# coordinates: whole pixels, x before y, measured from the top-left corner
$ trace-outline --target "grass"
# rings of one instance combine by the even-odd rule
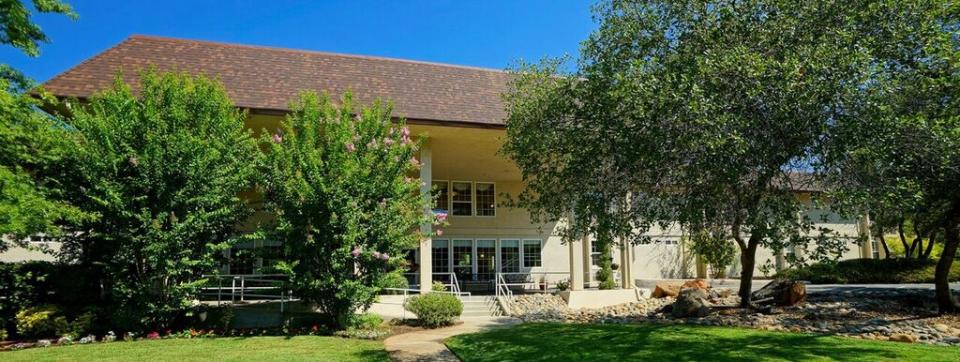
[[[199,339],[173,339],[104,343],[43,348],[34,348],[10,352],[0,352],[0,360],[7,362],[20,361],[208,361],[389,361],[382,342],[350,339],[335,337],[299,336],[290,338],[284,337],[242,337]]]
[[[452,337],[445,344],[465,362],[484,361],[633,361],[658,360],[681,361],[723,361],[727,360],[750,361],[872,361],[892,360],[915,361],[960,361],[960,348],[873,341],[806,334],[770,332],[742,328],[639,324],[620,325],[542,324],[522,324],[514,327]]]
[[[804,268],[784,270],[777,274],[777,277],[808,281],[819,284],[850,284],[891,283],[933,283],[936,260],[897,259],[854,259],[841,261],[834,263],[817,263]],[[960,280],[960,263],[955,262],[952,266],[949,280]]]

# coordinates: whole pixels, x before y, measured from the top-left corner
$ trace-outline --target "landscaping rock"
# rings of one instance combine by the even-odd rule
[[[653,298],[657,298],[674,297],[678,296],[680,291],[682,287],[682,284],[676,283],[657,283],[655,288],[651,296]]]
[[[697,317],[702,317],[708,315],[710,311],[710,307],[707,301],[708,295],[705,289],[691,288],[682,290],[674,303],[672,308],[671,313],[674,318]]]
[[[701,289],[705,290],[711,288],[710,284],[705,279],[696,279],[687,281],[682,284],[682,288],[688,288]]]
[[[889,340],[892,341],[908,343],[915,343],[920,339],[916,336],[911,334],[894,334],[889,337]]]
[[[806,299],[806,289],[804,284],[792,280],[782,279],[772,281],[760,289],[752,293],[752,300],[758,304],[771,304],[779,306],[792,306],[798,304]]]

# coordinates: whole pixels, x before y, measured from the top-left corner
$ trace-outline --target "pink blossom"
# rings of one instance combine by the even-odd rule
[[[351,255],[355,258],[357,258],[360,254],[361,252],[358,247],[357,249],[356,247],[352,250]]]
[[[275,133],[272,137],[272,141],[275,143],[280,143],[283,141],[283,137],[278,133]]]
[[[444,232],[442,229],[437,229],[436,231],[436,235],[438,236],[442,236]]]
[[[410,131],[409,127],[405,126],[404,126],[401,131],[402,136],[405,137],[409,137],[410,133]]]
[[[416,157],[412,157],[410,161],[411,164],[416,167],[420,166],[420,164]]]
[[[394,140],[388,137],[384,139],[384,144],[388,146],[391,146],[394,142]]]
[[[411,142],[411,141],[410,137],[406,136],[402,136],[401,138],[401,142],[404,144],[410,144]]]
[[[159,333],[155,331],[148,333],[146,336],[147,339],[159,339],[160,337]]]
[[[354,152],[356,149],[355,145],[351,142],[346,145],[346,149],[350,152]]]
[[[389,254],[387,253],[382,253],[381,256],[382,260],[389,260]]]
[[[379,259],[381,255],[378,251],[376,251],[372,252],[372,254],[373,258],[378,259]]]
[[[367,145],[368,148],[376,148],[378,145],[377,141],[374,139],[375,140],[371,140]]]
[[[443,212],[439,213],[438,213],[435,215],[437,220],[441,222],[445,221],[447,219],[448,215],[447,213]]]
[[[427,185],[425,181],[421,181],[420,186],[422,187],[426,187]]]

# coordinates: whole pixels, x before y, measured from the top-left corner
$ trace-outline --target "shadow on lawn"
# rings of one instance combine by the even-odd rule
[[[841,360],[879,360],[904,358],[895,348],[883,348],[875,342],[848,340],[808,334],[778,333],[741,329],[683,326],[646,325],[525,324],[509,329],[501,329],[491,332],[458,336],[448,342],[448,346],[465,361],[556,361],[659,360],[694,361],[732,360],[749,361],[768,360],[801,361],[822,359]]]

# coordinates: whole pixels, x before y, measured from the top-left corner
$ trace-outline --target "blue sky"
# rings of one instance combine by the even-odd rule
[[[576,55],[579,44],[595,26],[589,10],[592,1],[559,0],[413,1],[332,0],[328,1],[238,0],[232,1],[194,0],[145,1],[67,0],[81,16],[75,22],[61,16],[41,15],[33,17],[51,39],[51,43],[42,45],[39,58],[30,58],[8,46],[0,48],[0,62],[9,64],[41,82],[116,44],[132,34],[144,34],[248,44],[420,60],[503,69],[520,59],[534,61],[546,56]]]

